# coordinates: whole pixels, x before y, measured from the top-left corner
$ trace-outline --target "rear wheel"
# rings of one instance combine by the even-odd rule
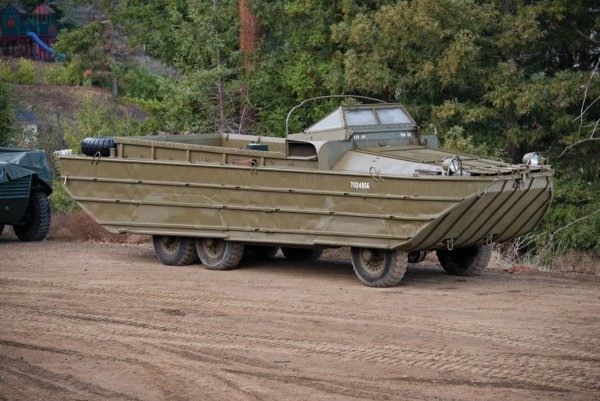
[[[299,261],[314,261],[319,259],[323,253],[323,249],[307,248],[292,248],[282,247],[281,249],[286,259],[290,260]]]
[[[185,237],[167,236],[155,235],[153,238],[153,242],[154,248],[161,262],[166,265],[173,265],[180,266],[189,265],[197,261],[198,257],[196,252],[194,238]]]
[[[277,253],[279,249],[278,247],[262,246],[245,246],[244,249],[243,258],[246,259],[262,260],[269,259],[273,258]]]
[[[485,269],[490,261],[492,248],[486,245],[478,245],[470,247],[454,249],[450,251],[444,250],[440,250],[436,251],[439,262],[447,273],[460,276],[476,276],[481,274]]]
[[[237,242],[226,241],[222,239],[201,238],[196,240],[196,249],[202,263],[210,270],[227,270],[237,267],[241,260],[244,252],[244,245]]]
[[[51,216],[50,203],[45,193],[41,191],[34,191],[31,193],[30,202],[27,210],[28,216],[26,225],[14,225],[13,228],[16,235],[22,241],[40,241],[45,238],[50,228]]]
[[[406,271],[408,258],[406,252],[390,250],[362,248],[351,248],[352,261],[355,273],[362,283],[371,287],[389,287],[397,285],[402,279]]]

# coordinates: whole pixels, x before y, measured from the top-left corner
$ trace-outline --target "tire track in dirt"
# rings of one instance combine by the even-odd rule
[[[476,327],[461,327],[440,323],[435,323],[427,319],[416,317],[402,317],[360,312],[307,304],[300,305],[282,302],[275,304],[229,296],[214,292],[198,289],[198,295],[190,296],[174,292],[158,291],[148,291],[137,288],[129,288],[117,285],[90,285],[86,284],[74,285],[50,281],[0,279],[0,287],[4,283],[32,288],[43,287],[51,289],[55,288],[67,291],[77,291],[107,296],[131,297],[159,303],[172,303],[181,306],[203,306],[223,309],[240,310],[296,316],[306,316],[314,319],[343,320],[371,322],[399,328],[411,327],[416,329],[427,330],[433,333],[472,338],[520,348],[532,349],[546,352],[550,351],[555,355],[561,352],[566,359],[578,358],[584,361],[595,361],[600,363],[600,352],[590,352],[580,348],[584,347],[600,351],[600,337],[573,335],[566,333],[545,332],[532,335],[525,330],[507,329],[503,326],[483,325],[479,322]],[[564,348],[560,346],[577,344],[581,347],[574,348]]]
[[[141,401],[139,398],[98,386],[88,382],[82,381],[69,375],[59,374],[29,363],[22,359],[16,359],[0,354],[0,376],[12,377],[14,382],[25,383],[27,387],[49,391],[64,399],[84,397],[98,397],[106,399],[134,401]],[[79,397],[72,397],[75,393]],[[18,392],[15,396],[19,396]],[[56,384],[60,383],[64,385]]]
[[[121,363],[144,368],[146,372],[152,375],[154,384],[160,391],[162,400],[173,401],[195,400],[194,391],[184,391],[189,386],[181,378],[192,371],[182,366],[179,359],[172,359],[165,364],[165,358],[160,358],[161,364],[156,364],[156,354],[149,354],[145,352],[144,346],[151,346],[156,349],[163,350],[176,356],[186,356],[185,352],[172,352],[178,349],[146,342],[141,342],[133,346],[121,341],[117,344],[129,348],[129,355],[137,355],[137,357],[127,357],[75,351],[71,349],[41,346],[25,343],[0,339],[0,344],[6,347],[52,353],[62,355],[76,356],[81,359],[95,360]],[[223,352],[214,352],[215,357],[210,359],[211,363],[219,366],[221,370],[230,369],[240,369],[246,365],[254,369],[261,365],[247,364],[248,358],[239,358],[247,363],[230,363],[238,358],[224,358],[228,362],[223,364]],[[241,399],[249,399],[248,396],[257,401],[264,400],[256,394],[241,388],[227,379],[214,375],[215,379],[221,381],[243,395]],[[72,388],[58,385],[59,379],[52,383],[46,381],[39,380],[39,387],[65,393],[73,393]],[[208,390],[203,392],[203,400],[210,400],[219,401],[223,399],[223,393],[215,394],[212,398],[208,396]],[[69,336],[68,331],[64,337],[69,339],[76,338],[90,340],[89,336],[83,335]],[[13,375],[13,377],[21,379],[30,379],[24,376]],[[187,359],[197,362],[200,358],[191,358],[188,355]],[[110,336],[110,341],[115,341],[118,336]],[[0,367],[0,383],[2,376],[2,367]],[[0,361],[4,358],[0,352]],[[106,397],[111,400],[115,397]]]
[[[160,334],[156,339],[160,341],[193,341],[204,344],[208,340],[212,342],[220,341],[224,344],[250,345],[284,349],[305,354],[315,354],[385,365],[399,365],[416,367],[445,372],[455,372],[504,380],[516,381],[526,386],[550,388],[557,390],[567,390],[574,387],[595,390],[599,389],[600,368],[596,364],[577,360],[569,363],[540,355],[517,355],[508,353],[486,352],[476,354],[457,351],[450,351],[444,348],[419,349],[386,345],[382,346],[351,346],[334,343],[260,336],[241,333],[200,330],[169,324],[161,324],[144,320],[77,312],[48,310],[22,305],[6,305],[3,309],[12,319],[29,321],[36,320],[45,325],[54,325],[53,331],[65,326],[56,323],[58,318],[68,321],[83,321],[86,325],[95,324],[110,330],[108,334],[97,336],[77,334],[103,340],[119,340],[119,336],[126,338],[145,338],[151,340],[155,334]],[[164,336],[165,332],[170,335],[171,340]]]

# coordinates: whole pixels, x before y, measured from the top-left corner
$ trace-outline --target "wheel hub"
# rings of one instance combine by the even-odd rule
[[[385,266],[385,255],[384,251],[380,250],[371,250],[367,249],[362,252],[361,256],[365,269],[371,273],[377,273],[381,271]]]
[[[161,238],[161,244],[163,248],[166,252],[171,253],[175,252],[177,248],[177,241],[176,239],[172,237],[167,237],[165,236]]]
[[[215,257],[219,257],[223,252],[225,247],[225,241],[223,240],[211,239],[207,239],[204,243],[204,249],[209,256],[215,258]]]

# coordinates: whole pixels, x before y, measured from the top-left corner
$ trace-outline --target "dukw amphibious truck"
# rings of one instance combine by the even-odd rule
[[[419,136],[417,124],[402,106],[397,104],[341,106],[301,133],[280,138],[226,134],[98,138],[85,139],[82,148],[87,155],[61,157],[62,177],[66,190],[95,220],[112,233],[135,233],[152,235],[155,249],[161,262],[170,265],[186,265],[199,260],[209,269],[232,269],[245,257],[271,257],[280,249],[287,259],[309,260],[318,258],[325,247],[351,247],[352,261],[357,277],[367,286],[384,287],[399,284],[408,262],[419,262],[428,251],[435,251],[443,268],[449,273],[459,275],[480,274],[489,262],[492,243],[506,241],[533,230],[548,208],[552,197],[552,171],[535,153],[525,154],[522,164],[514,165],[438,149],[436,136]]]

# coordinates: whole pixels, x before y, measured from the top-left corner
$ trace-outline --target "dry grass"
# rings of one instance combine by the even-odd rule
[[[552,270],[562,272],[570,272],[587,274],[600,275],[600,259],[588,253],[578,251],[561,257],[555,258]]]
[[[53,215],[50,230],[47,237],[49,239],[55,239],[71,241],[87,241],[137,244],[147,242],[151,239],[149,236],[133,234],[112,234],[107,231],[97,223],[88,215],[85,212],[81,211],[74,214],[66,215]]]

